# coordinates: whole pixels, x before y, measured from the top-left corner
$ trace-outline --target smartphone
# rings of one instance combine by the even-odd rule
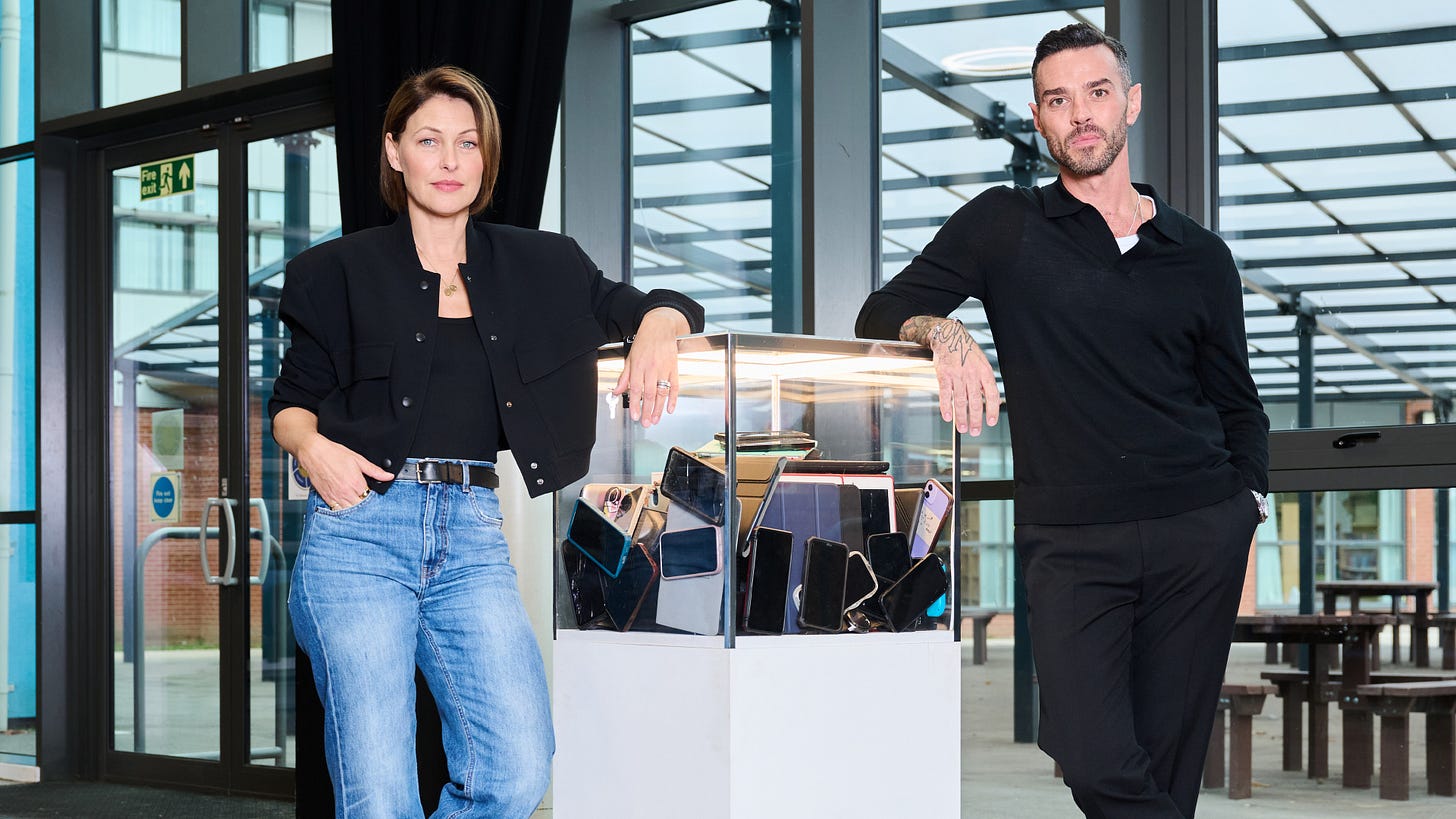
[[[590,503],[578,497],[574,505],[572,517],[568,526],[567,540],[601,569],[608,577],[615,578],[621,570],[631,542],[626,532],[618,528]]]
[[[889,532],[872,535],[867,539],[866,547],[870,564],[875,574],[889,583],[897,581],[909,570],[912,564],[907,536],[902,532]]]
[[[706,526],[663,532],[660,537],[659,565],[662,578],[668,580],[716,574],[722,570],[721,527]]]
[[[617,629],[623,632],[644,626],[650,622],[655,622],[655,598],[652,594],[658,584],[659,576],[658,565],[639,542],[629,548],[620,573],[606,583],[604,602],[607,611]]]
[[[659,551],[659,539],[666,525],[667,513],[661,509],[648,507],[642,510],[638,516],[636,526],[632,532],[631,539],[633,543],[642,545],[654,559],[658,559]]]
[[[798,619],[802,628],[836,633],[842,629],[845,604],[845,592],[849,561],[849,550],[845,544],[817,537],[809,537],[805,543],[804,568]]]
[[[879,584],[866,557],[861,551],[851,550],[849,554],[845,588],[845,614],[853,610],[872,598],[878,590]]]
[[[579,496],[590,503],[619,528],[626,532],[633,532],[636,527],[639,516],[649,503],[651,487],[641,484],[623,484],[594,483],[583,486]]]
[[[904,576],[881,594],[879,599],[891,629],[897,632],[910,630],[933,603],[947,591],[949,582],[944,563],[938,554],[932,552],[914,564]]]
[[[941,530],[949,517],[952,499],[951,493],[937,480],[929,479],[922,490],[913,520],[913,527],[910,532],[910,558],[918,560],[930,553]]]
[[[675,503],[683,506],[708,523],[719,526],[723,524],[726,487],[726,476],[725,472],[678,447],[672,447],[669,451],[662,476],[660,488],[661,493]]]
[[[587,629],[606,619],[606,612],[604,596],[604,577],[596,565],[586,559],[581,552],[564,541],[561,554],[563,570],[565,574],[578,628]]]
[[[744,604],[743,627],[746,632],[777,635],[783,633],[790,562],[794,538],[791,532],[768,527],[754,529],[747,578],[746,600]]]

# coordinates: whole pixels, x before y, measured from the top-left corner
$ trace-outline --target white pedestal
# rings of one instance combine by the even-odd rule
[[[554,777],[554,809],[558,819],[715,819],[957,817],[960,811],[960,649],[947,632],[770,637],[740,636],[734,650],[723,649],[722,638],[559,630],[554,649],[554,714],[557,743]]]

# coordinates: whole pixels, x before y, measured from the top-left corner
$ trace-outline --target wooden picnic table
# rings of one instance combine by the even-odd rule
[[[1429,595],[1439,587],[1437,582],[1408,580],[1390,581],[1345,580],[1320,582],[1315,585],[1316,592],[1323,594],[1324,614],[1332,615],[1336,614],[1338,598],[1343,596],[1349,598],[1351,614],[1359,614],[1361,597],[1387,596],[1391,597],[1391,614],[1400,618],[1402,598],[1413,597],[1415,612],[1412,617],[1412,638],[1416,667],[1430,667],[1427,630],[1430,625]],[[1400,660],[1400,641],[1398,622],[1392,630],[1392,664],[1398,664]]]
[[[1309,778],[1328,779],[1328,724],[1329,658],[1326,652],[1336,645],[1342,646],[1342,670],[1338,691],[1343,717],[1343,784],[1347,787],[1370,788],[1373,774],[1373,719],[1369,711],[1361,708],[1358,687],[1369,683],[1371,676],[1371,648],[1378,633],[1397,619],[1393,616],[1357,613],[1343,616],[1320,614],[1272,614],[1239,616],[1236,621],[1233,640],[1237,642],[1300,643],[1311,645],[1308,693],[1308,720]]]

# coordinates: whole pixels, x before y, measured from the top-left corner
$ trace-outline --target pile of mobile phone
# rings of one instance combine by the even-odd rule
[[[680,448],[671,449],[659,486],[588,484],[574,503],[563,548],[563,569],[579,627],[642,631],[669,630],[703,634],[721,633],[726,477],[724,471]]]
[[[765,635],[909,630],[938,627],[950,582],[948,567],[934,547],[951,511],[951,493],[931,479],[918,492],[913,516],[894,525],[894,485],[884,462],[776,462],[765,471],[767,487],[755,489],[750,520],[743,521],[744,500],[730,497],[723,468],[676,446],[669,451],[659,484],[587,484],[573,505],[561,564],[579,627],[722,634],[725,559],[739,559],[740,628],[745,633]],[[739,537],[724,539],[725,505],[731,500],[739,511]]]

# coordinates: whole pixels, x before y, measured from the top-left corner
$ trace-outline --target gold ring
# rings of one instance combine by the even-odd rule
[[[361,493],[358,497],[361,501],[366,499],[367,497],[367,490],[365,493]]]

